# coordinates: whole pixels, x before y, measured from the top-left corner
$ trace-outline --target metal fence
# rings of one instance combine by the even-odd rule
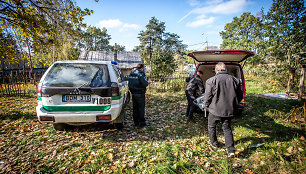
[[[36,95],[37,89],[37,85],[44,72],[44,71],[30,73],[28,72],[26,73],[14,71],[16,72],[4,73],[0,73],[0,97],[7,96],[27,96],[31,97]],[[170,91],[174,92],[184,90],[187,84],[185,80],[187,76],[174,76],[171,75],[167,76],[146,76],[149,83],[148,92],[163,92]]]
[[[169,91],[174,92],[184,90],[187,84],[186,81],[187,76],[183,75],[179,76],[168,75],[170,76],[148,76],[147,79],[149,83],[148,90],[148,92],[164,92]]]
[[[37,85],[40,79],[44,72],[35,72],[31,73],[29,72],[25,73],[17,71],[6,73],[2,72],[0,75],[0,96],[32,96],[36,94]]]

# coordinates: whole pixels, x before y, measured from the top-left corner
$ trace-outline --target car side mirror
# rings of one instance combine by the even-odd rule
[[[123,78],[124,81],[128,81],[128,75],[124,76],[124,80]]]

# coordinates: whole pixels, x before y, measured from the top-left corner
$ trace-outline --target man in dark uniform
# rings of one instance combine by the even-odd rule
[[[233,117],[237,114],[239,104],[243,97],[243,93],[239,79],[233,76],[228,74],[226,67],[224,63],[220,62],[215,67],[216,75],[208,79],[206,82],[204,101],[205,108],[208,108],[209,113],[208,120],[208,131],[210,139],[209,144],[214,148],[218,147],[218,143],[216,135],[216,126],[219,121],[221,121],[225,139],[225,145],[227,149],[228,153],[228,157],[234,157],[235,153],[233,135],[231,127],[231,121]]]
[[[189,82],[185,91],[188,102],[188,104],[186,114],[188,122],[193,120],[193,114],[195,107],[195,106],[193,103],[194,100],[198,97],[197,92],[198,89],[202,95],[204,92],[204,87],[203,82],[201,78],[203,76],[203,72],[201,71],[197,71],[197,73]]]
[[[138,127],[142,127],[149,126],[146,122],[144,115],[145,115],[145,99],[146,87],[148,86],[148,82],[143,71],[144,70],[144,66],[143,64],[139,64],[136,66],[136,70],[131,71],[130,75],[128,77],[128,82],[129,89],[132,94],[133,108],[133,117],[134,125]]]

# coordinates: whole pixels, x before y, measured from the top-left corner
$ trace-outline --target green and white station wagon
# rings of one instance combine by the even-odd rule
[[[38,93],[37,97],[38,105],[36,109],[39,122],[48,123],[52,123],[56,130],[61,130],[65,129],[66,125],[84,125],[96,122],[108,122],[113,124],[117,128],[123,128],[125,112],[124,111],[124,105],[129,101],[128,88],[128,83],[124,78],[122,73],[118,67],[111,62],[107,61],[58,61],[51,65],[42,77],[38,86]]]

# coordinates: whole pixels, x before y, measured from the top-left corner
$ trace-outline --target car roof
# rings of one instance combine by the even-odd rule
[[[97,61],[83,60],[65,60],[61,61],[57,61],[54,63],[82,63],[87,64],[85,63],[98,64],[112,64],[112,62],[110,61]]]

